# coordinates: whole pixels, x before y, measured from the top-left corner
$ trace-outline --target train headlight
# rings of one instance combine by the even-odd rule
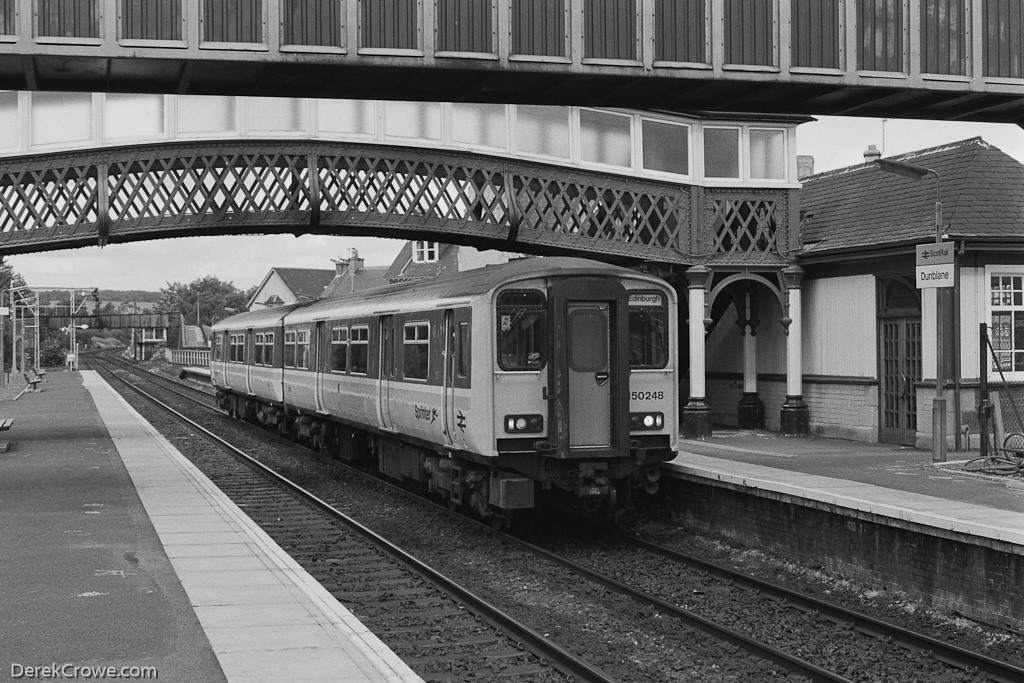
[[[504,422],[506,433],[538,433],[543,431],[544,427],[544,423],[543,416],[538,414],[533,414],[529,415],[505,415]]]
[[[663,412],[656,412],[652,413],[630,413],[630,430],[659,430],[663,428],[665,424]]]

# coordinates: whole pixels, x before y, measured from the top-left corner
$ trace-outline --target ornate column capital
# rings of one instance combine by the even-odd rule
[[[696,265],[686,270],[686,276],[689,289],[708,289],[711,281],[712,271],[703,265]]]
[[[790,265],[783,270],[782,273],[783,281],[787,289],[800,289],[805,272],[799,265]]]

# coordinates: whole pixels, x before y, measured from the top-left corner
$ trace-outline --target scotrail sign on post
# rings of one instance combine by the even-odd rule
[[[954,242],[944,242],[920,245],[916,246],[916,281],[918,289],[929,288],[954,287]]]

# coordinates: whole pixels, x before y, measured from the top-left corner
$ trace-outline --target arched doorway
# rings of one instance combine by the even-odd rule
[[[921,334],[921,301],[919,293],[906,277],[879,278],[878,296],[879,364],[879,438],[881,442],[912,446],[916,444],[917,424],[917,394],[915,386],[922,379]]]

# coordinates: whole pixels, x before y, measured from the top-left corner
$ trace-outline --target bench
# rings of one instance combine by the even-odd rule
[[[37,374],[36,376],[32,377],[29,376],[28,372],[24,372],[23,376],[26,382],[26,387],[13,399],[15,400],[19,399],[24,393],[39,391],[38,386],[43,380],[43,378]]]
[[[4,418],[0,420],[0,431],[7,431],[11,429],[14,419],[12,418]],[[9,450],[10,442],[7,440],[0,440],[0,453],[5,453]]]

